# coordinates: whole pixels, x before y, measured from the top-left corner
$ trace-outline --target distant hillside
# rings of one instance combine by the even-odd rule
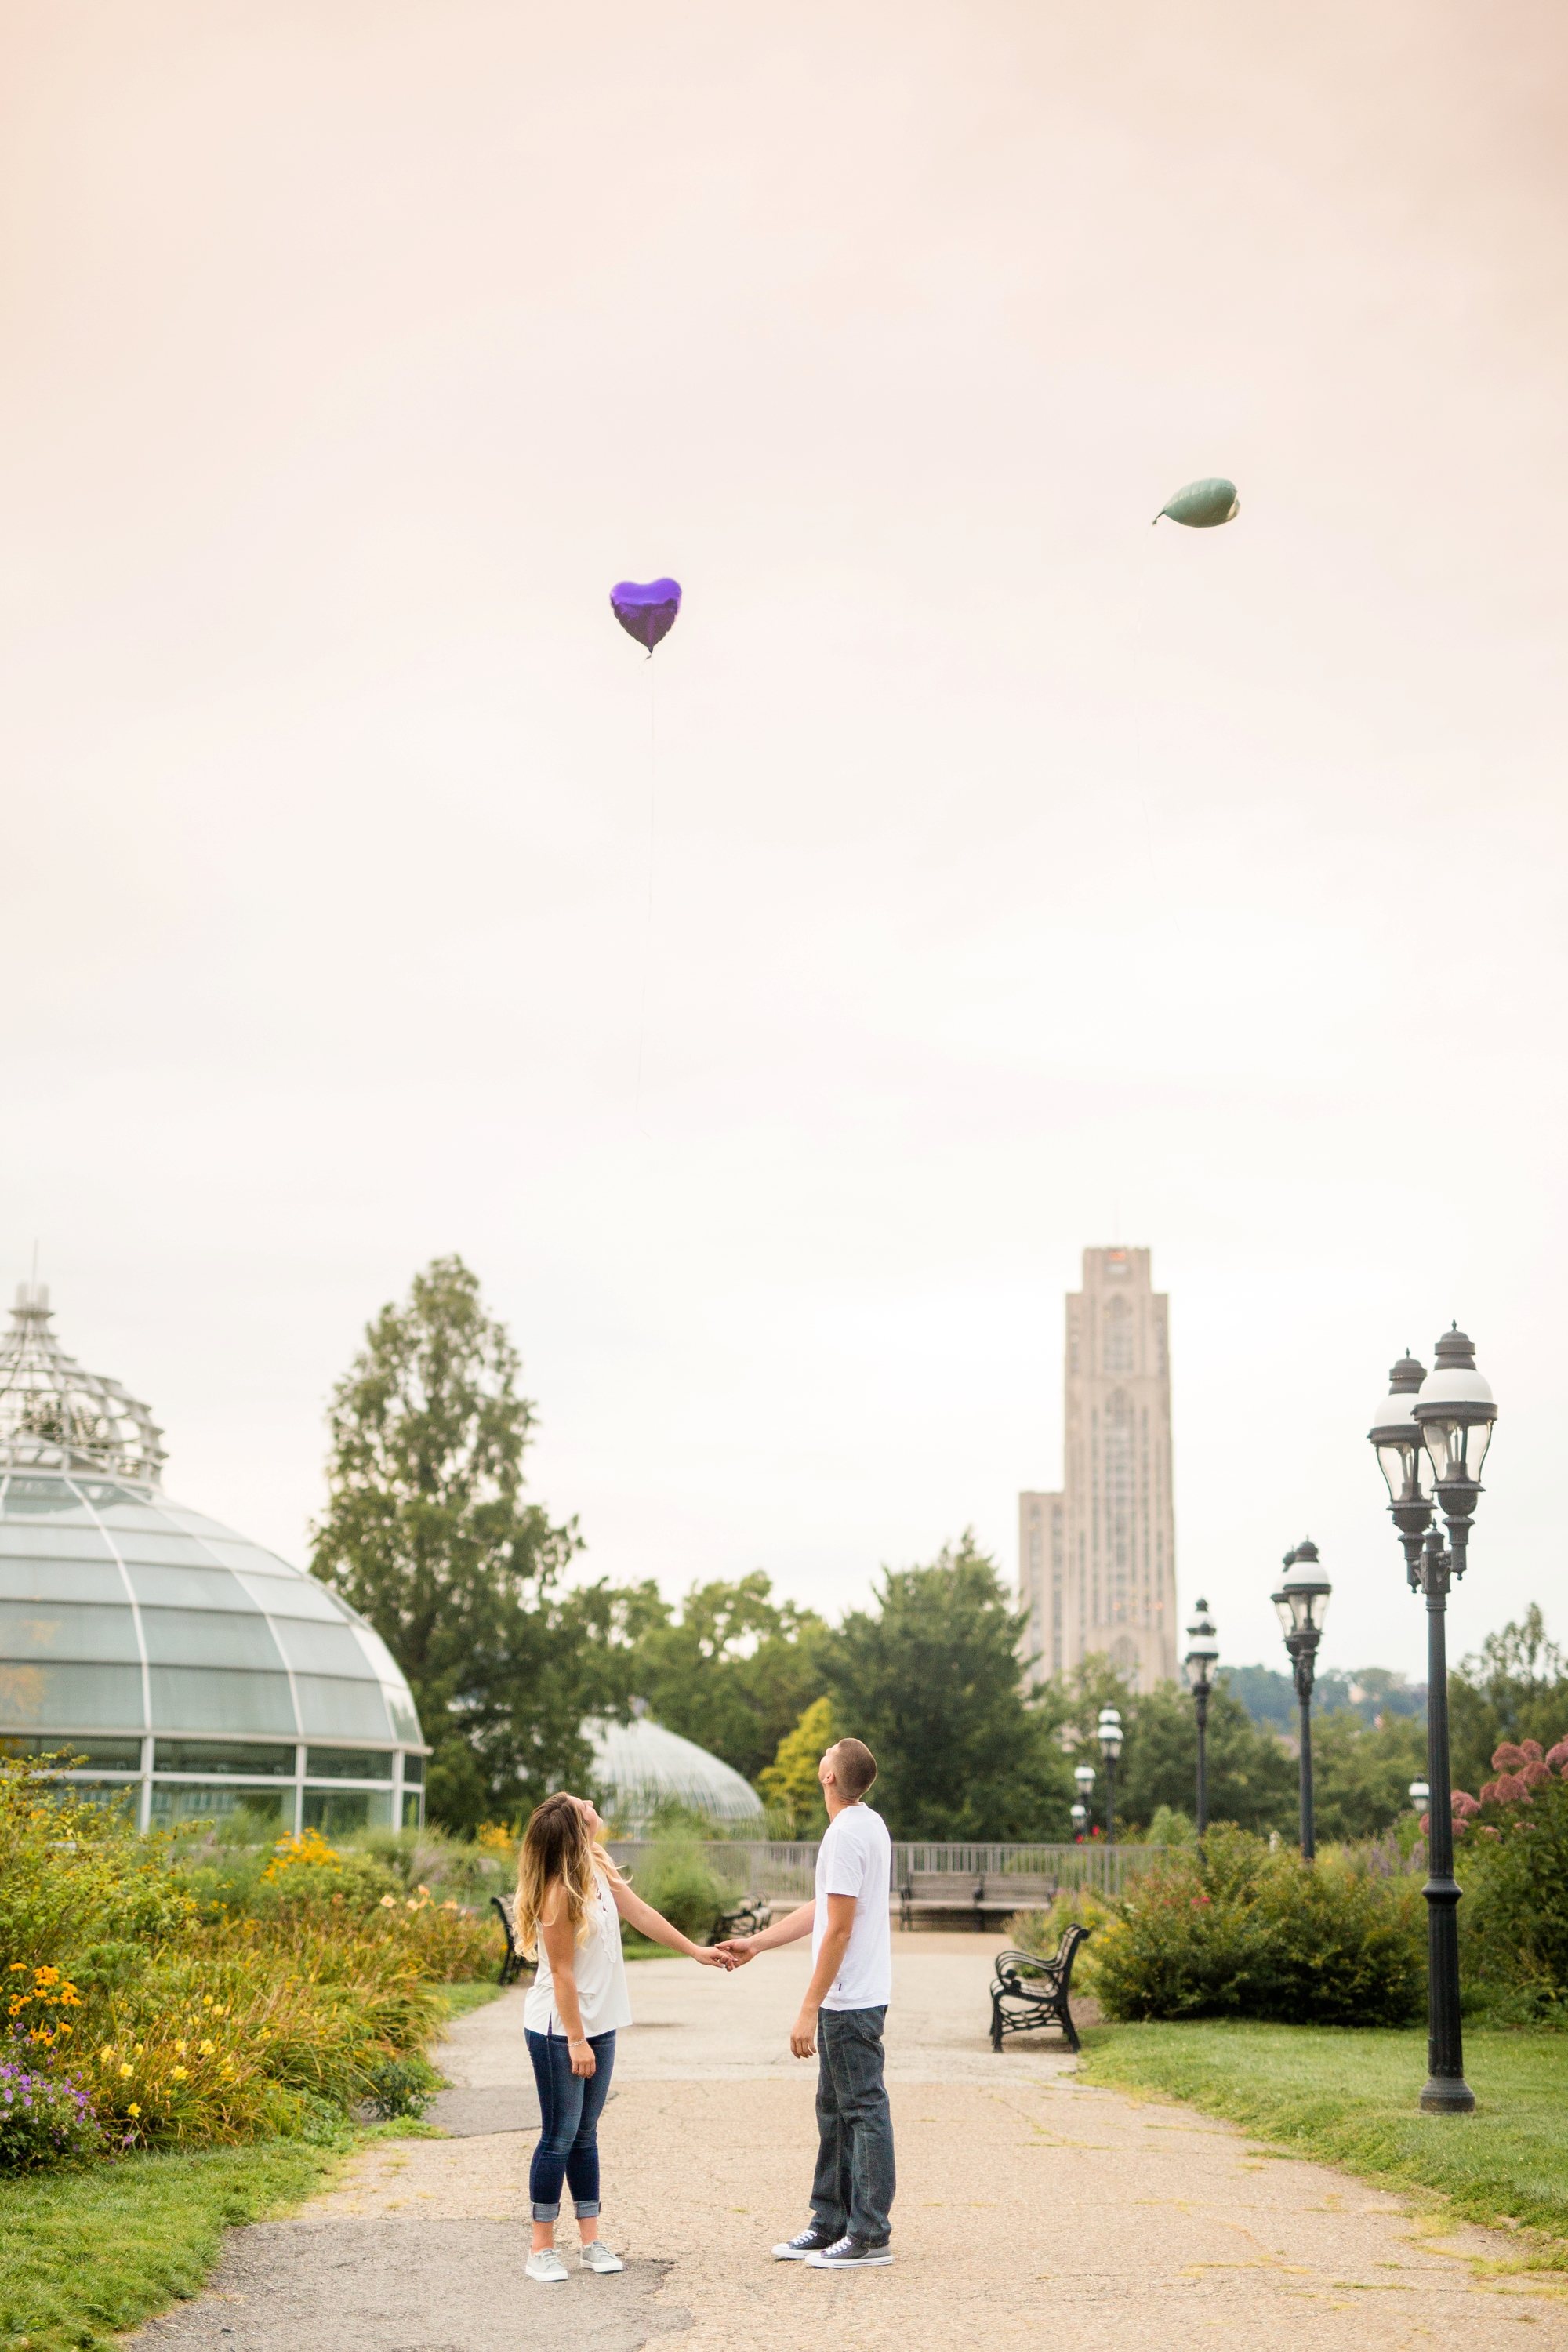
[[[1313,1690],[1313,1714],[1347,1710],[1357,1713],[1370,1727],[1379,1717],[1425,1717],[1426,1685],[1409,1683],[1404,1675],[1385,1669],[1370,1667],[1358,1670],[1319,1669]],[[1288,1673],[1258,1664],[1222,1669],[1220,1675],[1258,1726],[1294,1734],[1300,1717],[1293,1680]]]

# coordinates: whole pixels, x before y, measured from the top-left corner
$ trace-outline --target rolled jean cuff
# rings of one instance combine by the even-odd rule
[[[597,2198],[590,2200],[574,2200],[574,2216],[579,2220],[599,2217],[601,2210],[601,2202]]]
[[[536,2222],[554,2222],[559,2217],[561,2201],[557,2200],[549,2204],[535,2202],[531,2208],[531,2219]]]

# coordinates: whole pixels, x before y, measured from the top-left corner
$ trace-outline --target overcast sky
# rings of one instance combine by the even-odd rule
[[[1016,1492],[1058,1479],[1063,1301],[1087,1244],[1146,1244],[1172,1303],[1180,1593],[1210,1599],[1226,1656],[1286,1663],[1267,1598],[1283,1549],[1310,1532],[1336,1584],[1325,1655],[1424,1671],[1424,1636],[1363,1436],[1394,1356],[1459,1318],[1502,1402],[1456,1648],[1539,1598],[1563,1634],[1563,838],[1565,54],[1560,10],[1438,0],[803,0],[786,13],[718,0],[570,8],[505,0],[12,0],[0,19],[0,767],[5,793],[0,1272],[25,1276],[37,1239],[66,1346],[150,1401],[167,1431],[170,1489],[298,1559],[322,1496],[323,1403],[369,1316],[436,1253],[460,1251],[514,1332],[542,1418],[532,1490],[585,1534],[584,1572],[685,1584],[764,1566],[786,1593],[835,1612],[970,1525],[1014,1575]],[[667,572],[685,583],[681,621],[650,667],[611,620],[610,583]],[[1181,483],[1214,472],[1240,485],[1238,521],[1202,533],[1149,520]]]

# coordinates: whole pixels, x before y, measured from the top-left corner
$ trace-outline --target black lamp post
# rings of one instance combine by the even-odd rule
[[[1098,1737],[1107,1772],[1106,1818],[1106,1838],[1108,1843],[1115,1843],[1115,1767],[1122,1748],[1122,1726],[1119,1709],[1108,1705],[1100,1710],[1098,1727]]]
[[[1087,1843],[1090,1832],[1092,1796],[1096,1776],[1093,1767],[1085,1762],[1075,1767],[1074,1777],[1079,1798],[1072,1810],[1072,1819],[1080,1828]]]
[[[1292,1663],[1300,1718],[1300,1838],[1302,1858],[1311,1860],[1315,1854],[1310,1728],[1310,1708],[1315,1661],[1332,1588],[1320,1568],[1317,1547],[1308,1538],[1284,1556],[1286,1573],[1281,1588],[1272,1596]]]
[[[1476,1367],[1473,1343],[1455,1327],[1438,1339],[1429,1385],[1423,1367],[1407,1354],[1391,1371],[1391,1390],[1369,1434],[1389,1488],[1391,1513],[1403,1547],[1410,1587],[1425,1596],[1428,1623],[1428,1877],[1424,1892],[1428,1906],[1429,2077],[1419,2100],[1423,2111],[1469,2114],[1477,2103],[1463,2075],[1457,1923],[1460,1890],[1454,1878],[1446,1649],[1446,1606],[1450,1580],[1464,1576],[1471,1522],[1481,1489],[1478,1480],[1498,1412],[1489,1384]],[[1432,1525],[1434,1494],[1448,1531],[1447,1546]]]
[[[1197,1742],[1196,1794],[1196,1834],[1201,1841],[1207,1828],[1206,1752],[1206,1717],[1218,1653],[1214,1626],[1208,1616],[1206,1601],[1201,1599],[1196,1602],[1197,1619],[1188,1629],[1190,1645],[1184,1663],[1186,1677],[1194,1700]]]

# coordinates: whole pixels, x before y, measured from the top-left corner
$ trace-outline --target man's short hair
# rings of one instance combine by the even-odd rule
[[[852,1801],[860,1799],[878,1778],[878,1768],[874,1758],[867,1746],[857,1738],[847,1738],[836,1742],[833,1750],[835,1780],[840,1790]]]

